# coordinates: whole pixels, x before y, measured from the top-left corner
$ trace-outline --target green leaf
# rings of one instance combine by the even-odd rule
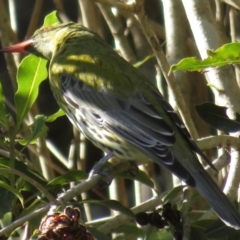
[[[204,229],[193,227],[191,227],[190,235],[190,239],[193,240],[208,240],[208,239],[205,234],[203,230]]]
[[[41,82],[47,78],[48,74],[46,66],[48,60],[41,58],[37,57],[33,55],[30,55],[23,59],[18,69],[17,75],[18,89],[15,95],[15,103],[17,114],[17,122],[16,133],[22,123],[25,116],[32,106],[36,99],[38,94],[38,88]],[[53,24],[59,22],[56,10],[45,17],[43,27],[45,27]]]
[[[236,120],[229,119],[226,113],[227,108],[225,107],[218,106],[212,103],[208,102],[200,105],[195,105],[196,110],[201,118],[206,122],[215,128],[225,132],[236,132],[240,130],[240,115],[236,114],[237,117]]]
[[[44,23],[42,27],[46,27],[54,24],[59,22],[59,19],[57,15],[57,11],[53,11],[53,12],[47,15],[44,19]]]
[[[99,231],[95,228],[91,227],[87,227],[88,231],[97,239],[106,240],[111,240],[111,237]]]
[[[147,174],[144,172],[139,170],[139,171],[136,176],[135,174],[134,177],[132,174],[126,173],[121,173],[117,175],[120,177],[121,177],[133,180],[138,181],[150,187],[150,188],[154,188],[154,184]]]
[[[146,62],[155,57],[155,56],[156,55],[152,54],[146,57],[141,61],[136,62],[138,63],[136,63],[132,65],[136,68],[138,68],[145,64]]]
[[[6,212],[10,211],[8,212],[12,211],[12,207],[10,203],[13,201],[17,200],[16,199],[15,195],[11,192],[4,188],[1,188],[0,186],[1,205],[0,203],[0,218],[1,220],[3,216]]]
[[[6,212],[3,217],[2,219],[1,217],[1,227],[3,228],[7,226],[12,223],[13,217],[13,216],[12,212]]]
[[[60,185],[64,185],[70,182],[74,181],[78,181],[86,178],[87,176],[86,172],[79,170],[70,170],[65,174],[58,177],[50,181],[47,185],[48,186]]]
[[[0,181],[0,187],[1,187],[7,190],[15,195],[20,201],[23,207],[24,204],[24,201],[22,195],[15,189],[9,185],[2,181]]]
[[[2,85],[0,81],[0,125],[6,129],[8,129],[8,120],[6,116],[6,112],[4,100],[3,93]]]
[[[113,230],[112,231],[112,232],[121,234],[124,233],[124,236],[121,236],[121,235],[116,238],[114,238],[114,240],[123,239],[137,239],[141,237],[144,237],[145,233],[145,231],[141,228],[137,227],[135,223],[127,222],[126,224],[122,224]]]
[[[30,55],[23,59],[18,69],[17,74],[18,89],[15,95],[15,103],[17,115],[17,122],[16,133],[22,123],[24,118],[32,106],[36,99],[38,95],[38,89],[41,82],[46,79],[48,74],[46,66],[47,60],[37,57],[33,55]]]
[[[173,238],[173,237],[170,233],[170,232],[165,229],[160,230],[153,226],[151,226],[147,229],[146,238],[145,236],[144,240],[159,240],[157,239],[172,240]]]
[[[21,212],[19,216],[20,217],[18,218],[23,217],[27,215],[30,214],[36,210],[41,208],[42,206],[46,204],[46,202],[42,201],[41,200],[41,199],[36,200],[38,201],[34,201],[29,205],[25,206],[25,207]],[[39,217],[40,219],[44,217],[46,215],[43,213],[39,215]],[[36,217],[35,219],[31,219],[31,222],[37,220]]]
[[[56,120],[57,118],[65,115],[65,112],[61,109],[60,108],[57,112],[51,115],[46,117],[46,121],[48,122],[52,122]]]
[[[38,89],[41,82],[47,78],[48,74],[46,67],[47,61],[46,59],[40,58],[33,55],[30,55],[23,59],[18,69],[17,75],[18,89],[15,95],[15,103],[17,115],[17,123],[15,132],[17,133],[26,115],[32,106],[36,99],[38,95]],[[43,27],[45,27],[53,24],[59,22],[57,15],[55,11],[45,17]],[[19,142],[24,145],[25,145],[33,141],[39,136],[38,134],[46,134],[46,128],[43,130],[44,127],[42,125],[42,131],[35,132],[39,126],[35,125],[36,129],[32,136],[28,136],[30,137]]]
[[[29,143],[34,144],[32,143],[36,143],[36,139],[41,136],[45,136],[44,137],[47,135],[47,131],[48,129],[46,125],[45,124],[45,116],[43,115],[36,115],[34,119],[34,123],[30,126],[31,128],[31,134],[26,137],[23,139],[19,140],[19,143],[23,145],[28,145]]]
[[[27,165],[20,161],[15,161],[15,168],[19,171],[20,171],[29,177],[33,179],[33,181],[35,181],[39,183],[40,184],[44,185],[46,184],[46,180],[44,178],[39,172],[29,169],[29,167]],[[10,166],[9,159],[1,159],[0,157],[0,167],[9,168]]]
[[[178,186],[176,187],[171,190],[165,195],[163,199],[164,203],[166,203],[170,202],[174,199],[176,199],[179,195],[183,193],[183,186]]]
[[[217,222],[218,222],[219,225],[219,222],[221,226],[226,226],[221,220],[209,219],[203,219],[205,220],[201,220],[193,221],[191,224],[192,226],[203,230],[205,231],[206,229],[210,227]]]
[[[135,216],[133,212],[128,208],[124,206],[119,202],[115,200],[84,200],[80,202],[83,202],[81,203],[98,204],[103,205],[113,210],[118,211],[130,217],[135,219]]]
[[[240,43],[228,43],[219,48],[215,51],[208,50],[207,53],[208,53],[208,57],[206,59],[202,60],[197,59],[194,57],[185,58],[175,65],[172,65],[170,69],[170,73],[174,71],[180,70],[183,71],[202,71],[207,68],[214,67],[220,67],[229,64],[239,64],[240,62]]]
[[[221,220],[218,220],[213,223],[211,221],[207,226],[206,224],[207,230],[205,231],[205,235],[210,238],[216,238],[229,236],[233,235],[237,235],[235,237],[235,239],[239,239],[240,235],[240,233],[239,231],[229,227],[224,224]]]

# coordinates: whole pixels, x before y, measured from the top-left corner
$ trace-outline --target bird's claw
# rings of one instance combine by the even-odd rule
[[[98,187],[101,188],[101,189],[109,186],[114,178],[120,173],[127,173],[133,176],[135,176],[138,174],[139,170],[137,165],[135,161],[124,161],[117,164],[106,167],[104,165],[105,162],[98,162],[91,171],[89,177],[90,177],[95,174],[101,175],[102,178],[98,184]]]

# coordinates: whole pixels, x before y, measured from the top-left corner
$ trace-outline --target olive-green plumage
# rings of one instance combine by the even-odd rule
[[[153,84],[135,68],[123,59],[96,34],[76,23],[65,23],[56,25],[37,31],[29,40],[2,50],[6,52],[21,51],[25,50],[50,60],[49,71],[50,84],[54,95],[60,107],[64,110],[71,121],[84,135],[105,152],[112,152],[121,159],[143,161],[148,158],[165,167],[189,185],[195,187],[211,205],[218,215],[226,224],[236,228],[240,228],[240,216],[238,212],[205,171],[196,157],[196,153],[207,159],[191,139],[186,129],[181,121]]]

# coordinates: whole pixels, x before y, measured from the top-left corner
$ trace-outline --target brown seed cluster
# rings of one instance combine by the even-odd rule
[[[89,233],[87,231],[86,227],[80,224],[79,222],[80,214],[80,210],[77,208],[66,207],[64,211],[64,214],[60,213],[55,213],[48,215],[43,219],[39,228],[39,232],[40,232],[38,239],[39,240],[94,240],[94,237]]]

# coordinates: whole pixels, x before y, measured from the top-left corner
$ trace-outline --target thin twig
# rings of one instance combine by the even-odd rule
[[[78,0],[82,17],[82,24],[93,31],[97,32],[100,36],[101,35],[99,25],[98,27],[98,22],[97,15],[96,6],[94,2],[93,1],[85,0]],[[91,12],[91,14],[88,13]]]
[[[11,27],[10,22],[5,5],[4,6],[4,1],[0,1],[0,27],[1,41],[2,47],[5,47],[15,43],[18,42],[17,37],[17,36],[13,31]],[[12,54],[4,54],[9,72],[10,77],[13,88],[13,89],[17,90],[15,89],[17,88],[15,79],[16,79],[17,68],[15,63],[14,58]]]
[[[232,148],[237,151],[240,151],[240,139],[236,137],[227,135],[220,135],[216,136],[211,136],[204,138],[198,139],[196,142],[200,149],[205,150],[214,148],[219,147],[223,147],[223,148],[227,146]]]
[[[2,236],[6,233],[10,232],[16,229],[20,226],[21,226],[25,223],[31,219],[36,218],[43,215],[44,214],[50,209],[51,205],[52,204],[48,204],[43,207],[39,209],[34,211],[27,215],[15,221],[9,225],[5,227],[0,230],[0,236]]]
[[[35,1],[35,5],[32,13],[31,20],[30,18],[28,29],[26,34],[26,38],[29,38],[33,34],[36,29],[37,28],[40,17],[41,11],[42,13],[43,0],[37,0],[39,1]]]
[[[129,4],[123,3],[119,1],[111,0],[95,0],[95,1],[107,6],[111,7],[115,7],[119,9],[120,10],[127,12],[134,13],[137,9],[136,10],[136,5],[130,1],[129,1],[130,3]]]
[[[69,165],[68,161],[65,156],[61,153],[51,141],[47,139],[46,142],[47,147],[52,154],[67,168]],[[61,172],[61,174],[65,173],[63,172],[65,171]],[[55,171],[55,168],[54,169]]]
[[[235,201],[236,200],[237,192],[239,188],[239,177],[240,161],[239,163],[240,156],[240,152],[238,151],[234,151],[236,152],[232,152],[231,156],[231,160],[230,168],[229,168],[227,180],[223,191],[228,197],[231,201]],[[234,165],[234,167],[231,166],[232,165]]]
[[[191,232],[190,222],[190,218],[189,214],[190,210],[190,201],[192,194],[191,188],[185,185],[183,188],[183,202],[181,211],[182,215],[183,223],[183,233],[182,240],[189,240]]]
[[[66,206],[71,199],[75,196],[80,194],[83,192],[87,191],[92,188],[101,180],[101,176],[97,175],[93,175],[92,177],[70,189],[66,192],[60,195],[56,200],[57,201],[53,201],[39,209],[34,211],[31,213],[15,221],[11,224],[4,228],[0,230],[0,236],[1,236],[8,232],[12,231],[26,222],[34,218],[39,216],[41,214],[46,214],[52,205],[61,206]]]
[[[156,36],[148,19],[144,10],[143,3],[145,2],[142,0],[135,0],[137,7],[138,11],[135,12],[135,16],[138,20],[149,43],[156,57],[158,63],[167,82],[171,89],[176,100],[177,105],[182,118],[186,125],[193,138],[193,139],[197,139],[197,132],[195,127],[190,116],[190,114],[186,106],[184,99],[178,86],[175,82],[176,81],[173,74],[172,73],[168,75],[170,68],[165,55],[164,54],[160,43],[156,37]]]
[[[220,0],[222,1],[234,8],[237,8],[235,9],[240,10],[240,4],[239,0]]]
[[[126,37],[125,35],[124,37],[124,29],[122,24],[119,20],[119,18],[116,18],[113,14],[110,8],[105,6],[101,4],[98,4],[99,7],[110,29],[115,40],[115,44],[117,48],[120,52],[123,58],[130,62],[130,63],[134,63],[136,60],[136,58],[130,45]]]
[[[108,233],[113,231],[112,230],[124,223],[132,219],[130,217],[123,214],[119,214],[119,215],[112,219],[112,220],[105,223],[99,227],[98,226],[98,230],[104,233]],[[161,197],[155,197],[153,198],[148,200],[139,205],[132,208],[131,207],[131,211],[135,214],[139,212],[145,212],[151,209],[155,209],[157,205],[158,206],[162,204],[163,204],[162,199]]]

